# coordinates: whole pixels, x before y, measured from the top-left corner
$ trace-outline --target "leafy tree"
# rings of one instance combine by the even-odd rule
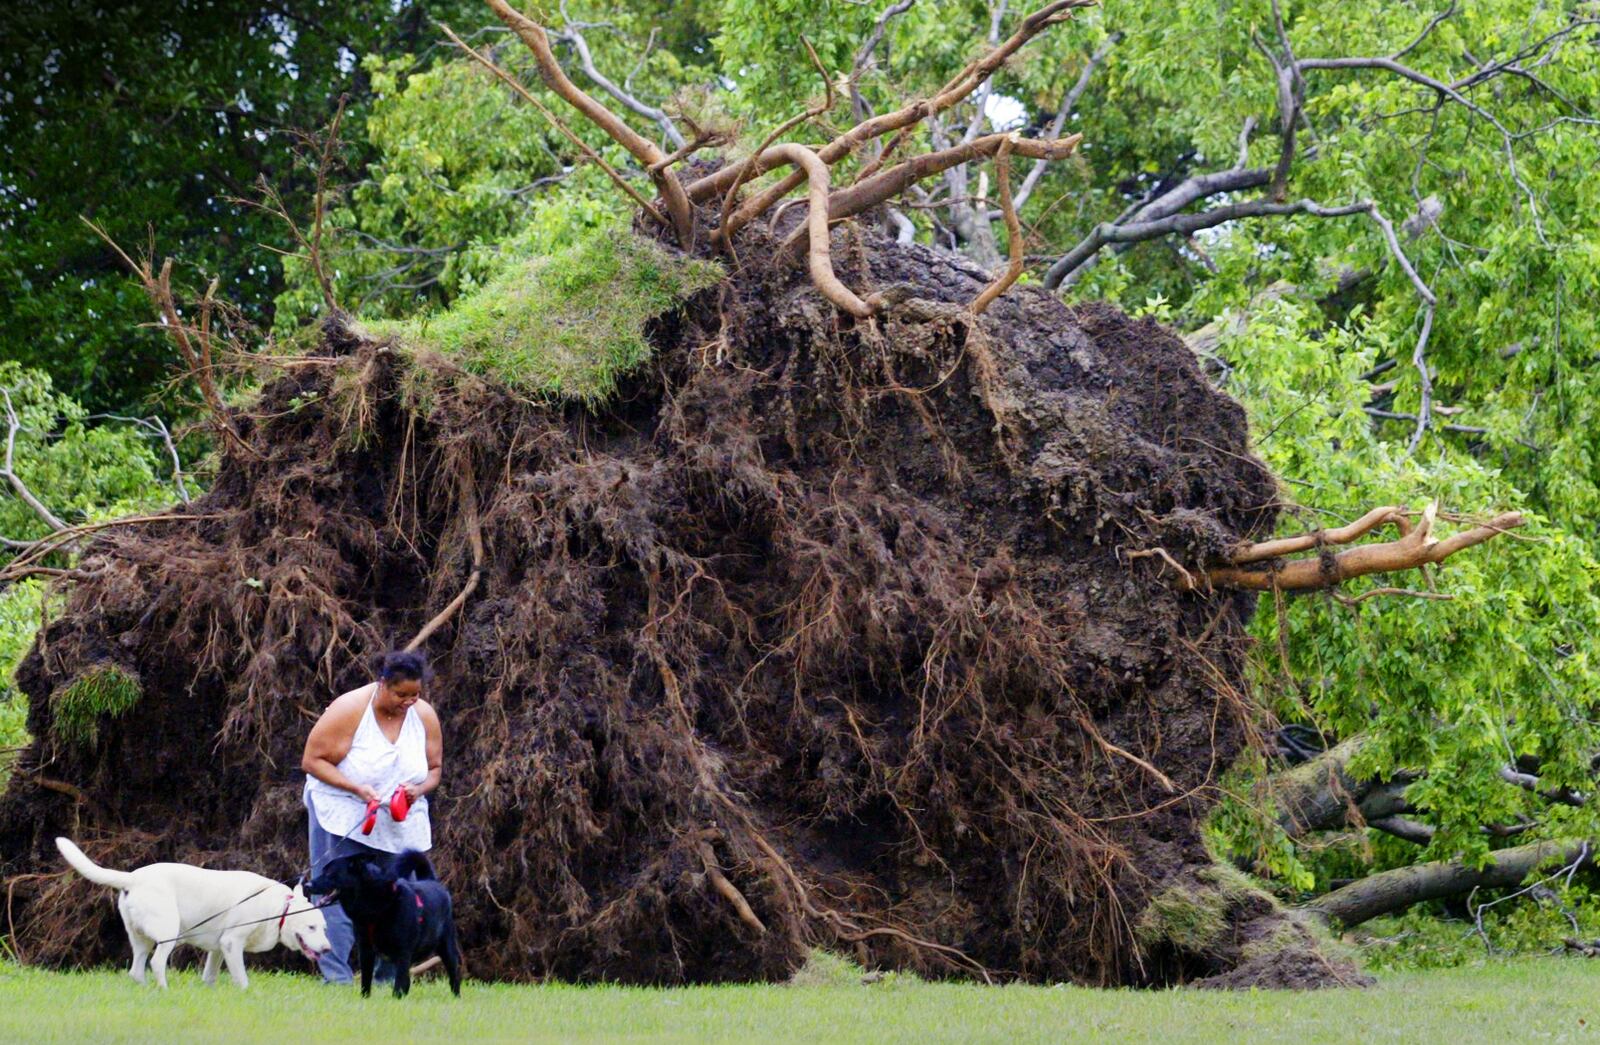
[[[420,51],[432,38],[429,16],[450,17],[465,3],[303,0],[237,4],[195,0],[125,4],[108,9],[79,0],[62,4],[16,6],[0,26],[0,52],[8,57],[0,76],[0,357],[46,370],[60,387],[92,409],[135,410],[158,386],[171,355],[158,334],[139,329],[150,317],[142,292],[126,278],[113,254],[78,219],[89,216],[122,242],[141,243],[148,225],[193,278],[221,275],[221,293],[259,323],[269,320],[281,267],[271,248],[288,249],[290,237],[275,218],[236,201],[256,197],[258,176],[276,187],[296,213],[306,209],[313,176],[295,159],[299,133],[328,125],[343,94],[351,97],[346,132],[359,141],[369,83],[360,61],[368,53],[390,49]]]

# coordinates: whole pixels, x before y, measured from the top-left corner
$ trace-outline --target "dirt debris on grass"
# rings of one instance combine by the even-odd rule
[[[1276,485],[1249,449],[1243,409],[1208,385],[1183,343],[1157,324],[1019,287],[977,320],[964,310],[989,277],[951,257],[847,226],[836,235],[835,264],[851,286],[886,288],[897,304],[871,325],[839,316],[799,273],[746,246],[725,277],[647,323],[651,357],[598,402],[531,395],[454,358],[333,320],[314,362],[285,368],[235,420],[253,452],[225,446],[214,488],[186,510],[208,518],[106,531],[82,560],[95,577],[77,584],[19,671],[36,740],[0,803],[0,842],[16,949],[25,960],[59,966],[120,959],[126,941],[100,891],[60,872],[50,838],[65,832],[110,867],[167,858],[293,877],[306,859],[298,761],[306,729],[332,695],[366,682],[371,656],[412,636],[465,589],[467,600],[425,643],[438,672],[428,691],[445,724],[445,779],[434,806],[438,864],[454,895],[468,963],[478,977],[669,983],[787,979],[819,944],[852,956],[864,969],[1030,981],[1152,985],[1233,976],[1240,982],[1346,983],[1354,970],[1308,935],[1283,940],[1270,959],[1138,929],[1150,904],[1211,866],[1199,828],[1255,714],[1242,681],[1253,594],[1178,592],[1167,564],[1125,552],[1159,546],[1191,567],[1273,529]],[[112,667],[140,680],[141,697],[90,735],[52,728],[61,687]],[[1219,912],[1226,935],[1279,940],[1287,917],[1275,907],[1233,901]]]

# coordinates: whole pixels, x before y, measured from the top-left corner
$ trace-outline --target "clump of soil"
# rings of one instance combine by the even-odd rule
[[[1127,551],[1159,547],[1191,566],[1273,526],[1275,483],[1249,450],[1243,410],[1208,385],[1182,343],[1157,324],[1019,288],[977,320],[963,310],[988,279],[952,258],[852,230],[837,236],[836,264],[851,286],[886,288],[899,304],[869,326],[839,316],[776,251],[744,246],[732,276],[649,328],[655,357],[603,405],[533,403],[447,362],[331,323],[319,357],[284,369],[238,422],[254,454],[227,448],[214,489],[176,521],[106,533],[20,673],[36,741],[0,804],[0,840],[17,948],[27,960],[58,964],[113,960],[126,946],[100,891],[60,872],[49,838],[66,832],[111,867],[169,858],[293,877],[306,860],[298,758],[308,726],[332,695],[368,681],[369,656],[411,637],[479,573],[462,608],[428,639],[445,739],[445,781],[435,804],[436,862],[453,893],[473,975],[669,983],[788,978],[816,944],[850,953],[867,968],[1097,984],[1162,984],[1224,973],[1226,962],[1136,930],[1152,898],[1211,865],[1199,833],[1219,776],[1243,746],[1253,711],[1241,683],[1253,595],[1178,592],[1171,566]],[[57,734],[52,692],[110,664],[139,680],[143,695],[86,741]],[[1272,930],[1283,914],[1233,904],[1222,917]]]

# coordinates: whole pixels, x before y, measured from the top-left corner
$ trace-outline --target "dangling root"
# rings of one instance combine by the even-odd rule
[[[741,892],[727,879],[718,866],[712,847],[708,841],[700,841],[697,847],[708,880],[716,891],[726,899],[734,908],[742,921],[760,935],[766,935],[767,928],[754,911]]]

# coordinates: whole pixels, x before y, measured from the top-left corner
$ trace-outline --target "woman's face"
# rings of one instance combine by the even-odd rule
[[[387,703],[391,709],[397,712],[405,712],[421,697],[421,681],[414,679],[396,679],[382,682],[382,686],[387,696]]]

